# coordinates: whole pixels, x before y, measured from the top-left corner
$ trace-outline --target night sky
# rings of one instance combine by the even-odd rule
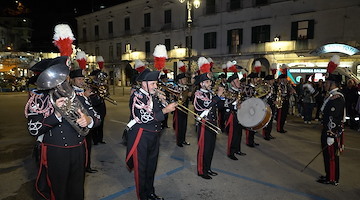
[[[29,12],[18,16],[25,16],[31,18],[33,23],[32,26],[33,29],[32,46],[29,50],[34,51],[44,51],[42,52],[56,51],[57,49],[52,43],[53,32],[55,25],[62,23],[66,23],[70,25],[76,38],[77,34],[76,25],[76,21],[75,17],[95,11],[99,10],[100,6],[108,7],[114,5],[125,2],[130,0],[64,0],[60,1],[44,0],[18,0],[27,8]],[[9,13],[4,13],[4,9],[9,8],[16,11],[15,0],[0,0],[0,7],[2,11],[2,16],[9,16]]]

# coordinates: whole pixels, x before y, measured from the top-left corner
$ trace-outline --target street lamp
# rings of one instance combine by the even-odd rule
[[[191,34],[191,30],[192,20],[191,11],[193,8],[194,7],[196,9],[200,7],[200,0],[186,0],[187,18],[188,36],[186,37],[187,49],[188,59],[189,57],[188,70],[190,73],[191,69],[191,60],[190,60],[192,56],[192,44],[191,39],[192,41]],[[181,2],[179,3],[183,3],[186,1],[184,0],[178,0]]]

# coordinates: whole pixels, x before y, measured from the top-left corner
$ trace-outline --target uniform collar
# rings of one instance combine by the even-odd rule
[[[201,91],[205,93],[208,93],[210,91],[202,88],[200,88],[200,92]]]
[[[239,89],[232,86],[230,86],[230,89],[237,92],[239,91]]]
[[[149,93],[142,88],[138,89],[144,94],[148,96],[149,96]]]
[[[338,91],[339,89],[340,88],[336,88],[332,89],[329,93],[330,94],[332,94]]]

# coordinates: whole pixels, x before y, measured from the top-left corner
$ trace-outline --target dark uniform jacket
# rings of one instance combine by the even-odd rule
[[[56,146],[67,148],[68,147],[81,145],[85,137],[80,135],[64,117],[58,119],[55,115],[55,109],[53,105],[50,100],[49,90],[45,91],[33,91],[29,99],[25,108],[25,114],[28,119],[28,129],[30,134],[34,136],[39,136],[44,134],[42,142],[46,144],[50,144]],[[93,121],[92,127],[98,126],[100,122],[100,117],[92,107],[85,96],[76,96],[83,105],[86,110]]]
[[[194,107],[197,114],[201,115],[204,111],[209,110],[209,113],[205,116],[204,116],[206,120],[207,120],[211,123],[216,125],[217,123],[216,106],[219,101],[220,101],[220,97],[217,96],[213,94],[209,91],[204,89],[200,89],[195,92],[194,101]]]

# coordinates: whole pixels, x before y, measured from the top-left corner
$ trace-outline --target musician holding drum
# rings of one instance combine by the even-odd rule
[[[53,59],[44,59],[31,68],[41,72],[36,82],[38,89],[37,91],[33,91],[25,107],[25,114],[28,120],[28,129],[31,135],[41,137],[41,158],[38,178],[43,175],[47,176],[47,183],[50,188],[49,194],[41,193],[36,185],[37,190],[43,198],[50,199],[64,200],[75,199],[84,199],[84,187],[86,156],[85,138],[90,128],[95,127],[100,123],[100,118],[91,106],[86,97],[77,95],[69,84],[68,80],[69,70],[69,57],[65,56],[61,56]]]
[[[242,90],[241,85],[238,74],[234,73],[233,75],[229,77],[227,81],[231,84],[226,91],[224,107],[226,112],[225,114],[226,122],[226,129],[228,133],[227,155],[230,159],[235,160],[239,159],[233,154],[237,154],[241,156],[247,155],[241,151],[241,145],[242,131],[244,128],[239,122],[237,116],[237,110],[241,104],[242,98]]]
[[[270,107],[272,111],[272,113],[275,113],[276,109],[274,102],[275,102],[276,98],[276,94],[274,88],[274,75],[268,75],[264,77],[265,85],[266,83],[269,87],[269,92],[263,99]],[[276,138],[271,135],[273,118],[273,114],[272,114],[270,120],[266,126],[262,129],[263,136],[265,140],[275,139]]]

